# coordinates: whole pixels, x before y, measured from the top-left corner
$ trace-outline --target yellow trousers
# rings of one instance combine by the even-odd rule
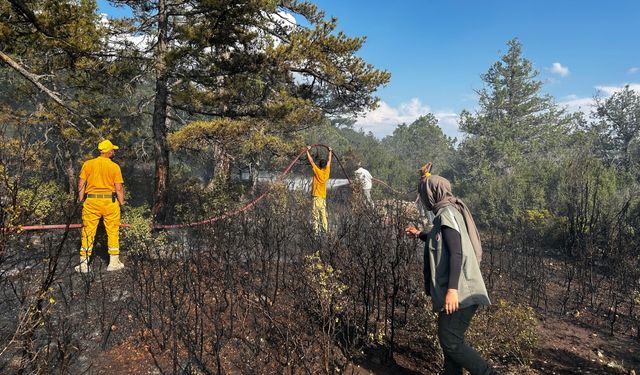
[[[324,232],[328,232],[328,221],[326,205],[326,199],[321,197],[317,197],[313,196],[312,216],[312,220],[314,229],[316,233],[319,233],[321,225]]]
[[[120,215],[120,207],[118,201],[113,202],[113,200],[108,198],[87,198],[83,204],[82,219],[83,223],[82,234],[82,243],[79,256],[84,257],[91,256],[96,232],[99,221],[103,217],[108,239],[108,251],[109,255],[119,255],[119,237]]]

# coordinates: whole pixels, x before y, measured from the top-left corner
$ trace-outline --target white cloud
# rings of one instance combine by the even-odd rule
[[[586,114],[590,113],[595,102],[594,97],[579,97],[575,95],[570,95],[563,98],[557,103],[561,106],[566,108],[570,112],[583,112]]]
[[[619,86],[596,86],[596,89],[602,93],[606,96],[608,96],[612,95],[617,92],[622,90],[624,87],[628,85],[630,89],[640,93],[640,83],[629,83],[631,84],[626,84]]]
[[[392,133],[396,126],[402,123],[411,123],[419,117],[430,113],[430,108],[422,104],[418,98],[413,98],[407,103],[402,103],[399,107],[395,108],[383,101],[380,102],[378,108],[369,112],[364,117],[357,119],[356,126],[360,127],[365,131],[370,131],[376,136],[381,138]]]
[[[633,67],[628,70],[629,75],[630,74],[634,74],[640,72],[640,67]]]
[[[455,138],[461,139],[462,134],[459,129],[459,116],[457,113],[447,112],[437,112],[433,115],[439,120],[438,124],[442,129],[444,133],[450,137]]]
[[[156,36],[153,34],[130,34],[110,35],[108,41],[110,47],[115,50],[127,48],[134,48],[140,51],[147,51],[156,41]],[[269,20],[266,25],[271,29],[280,28],[291,30],[297,26],[297,21],[293,14],[283,11],[278,10],[276,13],[264,14]],[[256,32],[259,36],[249,48],[259,51],[266,49],[267,43],[271,43],[275,46],[281,45],[282,41],[274,37],[266,31],[254,27],[250,27],[251,31]],[[101,13],[97,24],[103,27],[109,27],[111,22],[111,17],[105,13]],[[211,52],[212,48],[208,47],[204,49],[205,54]]]
[[[365,116],[358,119],[355,126],[361,128],[366,132],[371,131],[377,138],[382,138],[393,133],[394,129],[400,124],[410,124],[420,117],[432,113],[439,121],[439,125],[448,136],[460,138],[460,133],[458,127],[458,114],[447,111],[433,111],[429,106],[424,104],[417,98],[412,98],[408,103],[402,103],[397,107],[393,107],[381,100],[377,109],[366,114]]]
[[[155,40],[153,35],[147,34],[139,34],[135,35],[130,33],[124,34],[109,34],[107,42],[109,47],[114,50],[120,50],[132,48],[142,52],[147,50],[151,46],[152,46]],[[109,15],[105,13],[101,13],[98,22],[99,26],[107,28],[110,26],[111,22]]]
[[[451,111],[435,110],[421,102],[419,98],[413,98],[409,102],[403,103],[395,107],[381,100],[378,108],[357,119],[355,127],[360,128],[367,132],[372,132],[376,137],[381,138],[392,134],[396,127],[401,123],[410,124],[421,116],[431,113],[439,120],[438,124],[446,135],[461,139],[463,134],[459,131],[459,114]],[[558,100],[558,104],[571,112],[582,112],[589,116],[591,115],[595,101],[594,97],[583,97],[575,95],[569,95]],[[606,98],[621,90],[627,85],[640,94],[640,83],[629,83],[621,85],[605,85],[595,86],[600,96]]]
[[[562,77],[567,77],[570,73],[569,68],[565,66],[558,62],[554,62],[551,67],[550,70],[552,73],[557,74]]]
[[[596,100],[592,97],[579,97],[576,95],[570,95],[561,99],[558,103],[559,105],[565,107],[570,112],[576,112],[581,111],[588,115],[590,115]],[[618,86],[609,85],[597,86],[595,88],[600,96],[606,98],[623,89],[627,85],[633,90],[640,94],[640,83],[631,83]]]

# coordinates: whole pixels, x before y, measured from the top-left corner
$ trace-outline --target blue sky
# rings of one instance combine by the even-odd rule
[[[553,95],[558,102],[573,110],[588,110],[593,96],[599,90],[605,97],[627,83],[640,91],[640,0],[535,0],[411,0],[393,1],[371,0],[314,0],[328,15],[337,17],[339,29],[351,36],[366,36],[367,40],[359,55],[377,67],[388,70],[392,75],[391,82],[377,93],[381,100],[380,108],[358,121],[358,126],[381,137],[391,133],[397,123],[409,123],[420,115],[430,112],[436,115],[447,135],[458,136],[457,116],[462,109],[473,110],[478,105],[473,91],[482,87],[480,77],[506,50],[506,42],[515,36],[522,42],[524,54],[540,73],[539,78],[546,82],[543,91]],[[106,6],[105,0],[98,0],[100,10],[112,16],[119,16],[123,12]]]

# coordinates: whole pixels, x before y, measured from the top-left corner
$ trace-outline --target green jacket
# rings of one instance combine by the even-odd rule
[[[447,206],[436,212],[432,229],[429,233],[424,252],[425,284],[426,293],[431,295],[434,312],[439,312],[444,308],[445,296],[448,288],[449,276],[449,252],[442,238],[441,227],[446,226],[454,229],[460,233],[462,248],[462,270],[459,281],[458,292],[460,309],[474,305],[491,305],[481,273],[480,268],[469,237],[464,219],[461,213],[454,206]]]

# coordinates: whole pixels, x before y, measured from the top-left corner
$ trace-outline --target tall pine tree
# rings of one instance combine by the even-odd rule
[[[572,118],[556,107],[550,96],[541,93],[543,82],[537,79],[538,72],[534,70],[531,62],[522,56],[522,45],[516,38],[508,42],[508,51],[481,76],[485,86],[479,91],[479,110],[473,114],[466,110],[461,113],[460,129],[466,133],[459,148],[456,169],[463,195],[468,194],[471,202],[481,208],[477,210],[480,223],[497,225],[519,220],[527,209],[545,208],[545,185],[552,168],[562,156],[560,146],[568,133]]]
[[[567,120],[562,112],[557,109],[550,96],[541,94],[543,82],[536,79],[539,73],[534,70],[531,62],[522,56],[522,45],[516,38],[507,43],[509,50],[500,60],[493,64],[487,72],[481,75],[484,87],[477,91],[480,109],[474,114],[464,110],[461,115],[460,129],[467,134],[462,144],[462,150],[470,160],[482,162],[485,167],[509,173],[525,158],[541,151],[550,146],[555,135],[561,134],[566,130]]]
[[[626,171],[635,169],[640,163],[640,94],[627,86],[605,99],[597,98],[596,109],[594,114],[597,120],[593,126],[599,135],[599,150],[604,160]]]
[[[128,5],[133,11],[133,18],[122,22],[121,32],[141,36],[148,41],[148,48],[134,57],[147,59],[147,72],[154,85],[152,119],[156,169],[153,213],[160,222],[166,220],[169,180],[169,156],[168,133],[173,132],[173,147],[209,148],[215,158],[216,168],[224,172],[230,159],[241,153],[256,153],[266,148],[281,148],[291,144],[291,135],[301,129],[320,124],[324,117],[357,113],[374,107],[377,99],[371,95],[379,86],[388,82],[389,74],[374,68],[355,55],[364,43],[364,38],[351,38],[336,30],[337,20],[328,18],[314,5],[305,1],[225,0],[221,1],[185,0],[112,0],[113,5]]]

